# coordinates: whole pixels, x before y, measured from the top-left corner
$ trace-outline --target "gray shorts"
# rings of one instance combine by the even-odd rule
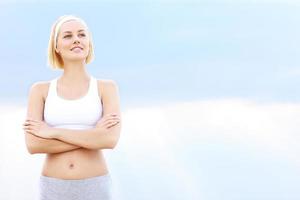
[[[112,193],[112,181],[109,173],[104,175],[83,179],[76,179],[72,180],[60,179],[52,177],[49,177],[41,175],[39,182],[39,200],[113,200]]]

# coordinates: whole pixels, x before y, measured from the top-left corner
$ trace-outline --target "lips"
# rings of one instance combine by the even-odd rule
[[[83,50],[83,48],[79,46],[74,46],[76,47],[71,48],[71,52],[72,51],[77,48]]]

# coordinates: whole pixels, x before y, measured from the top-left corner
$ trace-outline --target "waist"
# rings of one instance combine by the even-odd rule
[[[73,179],[68,179],[53,177],[49,176],[41,175],[40,176],[41,181],[46,182],[44,181],[49,182],[64,183],[68,182],[69,184],[70,182],[75,183],[85,183],[85,184],[89,182],[100,181],[107,181],[105,180],[111,181],[111,176],[109,172],[105,173],[100,175],[88,177],[77,179],[79,178]]]
[[[66,179],[79,179],[96,176],[102,175],[108,173],[108,171],[105,160],[104,156],[101,150],[76,149],[71,151],[61,153],[53,154],[48,154],[45,161],[42,172],[42,175],[46,176],[59,178]]]

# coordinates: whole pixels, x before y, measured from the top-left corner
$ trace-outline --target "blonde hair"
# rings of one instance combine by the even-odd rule
[[[88,29],[88,27],[84,21],[85,20],[80,19],[80,18],[73,15],[63,15],[56,20],[52,26],[50,36],[48,47],[48,65],[54,69],[63,69],[64,65],[64,63],[62,57],[56,51],[58,34],[60,30],[62,24],[68,21],[75,20],[79,21]],[[86,58],[86,64],[91,63],[94,58],[94,50],[91,32],[88,30],[89,36],[89,50],[88,54]]]

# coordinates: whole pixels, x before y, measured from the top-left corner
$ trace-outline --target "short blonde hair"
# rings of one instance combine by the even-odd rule
[[[62,57],[54,50],[56,50],[57,40],[58,34],[60,30],[62,24],[68,21],[75,20],[79,21],[88,29],[88,27],[84,20],[80,19],[80,18],[73,15],[63,15],[56,20],[52,26],[50,36],[48,47],[48,65],[54,69],[63,69],[64,65]],[[89,38],[89,52],[86,58],[86,64],[87,64],[93,61],[94,57],[94,50],[91,32],[88,30]]]

